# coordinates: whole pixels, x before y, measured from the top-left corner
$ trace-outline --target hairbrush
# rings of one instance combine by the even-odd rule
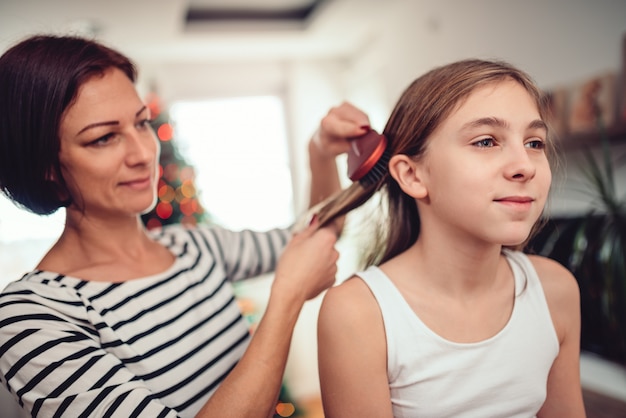
[[[348,177],[354,182],[359,181],[364,187],[378,182],[387,171],[387,167],[389,160],[389,154],[386,150],[387,142],[387,138],[374,130],[370,130],[365,134],[350,140],[350,149],[348,152]]]

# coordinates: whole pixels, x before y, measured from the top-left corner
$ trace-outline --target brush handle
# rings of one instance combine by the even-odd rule
[[[371,130],[362,136],[350,140],[351,142],[351,148],[348,152],[348,177],[353,181],[357,181],[364,177],[376,164],[384,153],[387,143],[385,136],[380,134],[374,130]]]

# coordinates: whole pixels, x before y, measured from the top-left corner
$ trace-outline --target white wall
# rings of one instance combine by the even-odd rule
[[[373,66],[381,67],[391,97],[395,99],[410,81],[434,66],[469,57],[504,59],[528,71],[543,88],[581,79],[608,69],[616,69],[619,65],[622,37],[626,28],[626,3],[622,0],[536,0],[518,1],[514,0],[432,1],[406,0],[395,4],[381,24],[380,36],[372,41],[365,50],[354,56],[352,73],[354,77]]]

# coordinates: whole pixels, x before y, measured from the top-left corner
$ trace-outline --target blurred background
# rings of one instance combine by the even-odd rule
[[[95,38],[129,55],[139,66],[138,90],[158,116],[155,122],[166,156],[159,206],[145,221],[151,227],[174,222],[212,222],[236,229],[288,226],[304,213],[308,198],[307,142],[330,107],[348,100],[368,112],[373,128],[382,130],[392,107],[403,90],[416,77],[435,66],[468,57],[503,59],[527,71],[553,101],[553,120],[563,157],[547,215],[558,222],[606,213],[593,189],[584,188],[586,155],[593,155],[606,168],[602,145],[608,143],[614,196],[623,201],[626,191],[626,81],[626,0],[305,0],[0,0],[0,53],[24,37],[36,33],[76,34]],[[626,307],[616,313],[598,312],[616,297],[604,284],[580,280],[585,311],[590,319],[583,318],[583,385],[603,403],[626,401]],[[0,197],[0,287],[32,268],[63,228],[63,212],[41,218],[14,208],[4,197]],[[298,323],[285,379],[290,398],[305,405],[318,399],[315,327],[319,298],[308,303]],[[341,252],[338,280],[346,279],[357,267],[360,213],[354,213],[338,246]],[[270,276],[238,289],[244,310],[254,323],[262,313]],[[549,255],[568,244],[551,229],[534,248]],[[14,406],[8,392],[2,387],[2,417]],[[626,303],[626,276],[612,273],[621,284],[617,291]],[[592,334],[605,315],[611,318],[603,335]],[[567,264],[573,255],[569,248],[561,261]],[[590,276],[602,275],[604,271],[593,268]],[[337,162],[345,174],[345,159]],[[606,339],[615,333],[621,340]]]

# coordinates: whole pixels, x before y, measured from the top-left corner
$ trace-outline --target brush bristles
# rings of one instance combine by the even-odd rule
[[[317,214],[320,227],[325,226],[331,222],[365,203],[379,188],[378,184],[388,171],[388,165],[390,158],[390,153],[385,151],[380,158],[368,173],[359,180],[354,182],[347,188],[321,202],[307,212],[293,228],[293,232],[298,232],[307,226],[312,214]]]
[[[380,158],[376,163],[359,181],[366,188],[378,182],[388,171],[388,165],[390,158],[390,154],[386,149]]]

